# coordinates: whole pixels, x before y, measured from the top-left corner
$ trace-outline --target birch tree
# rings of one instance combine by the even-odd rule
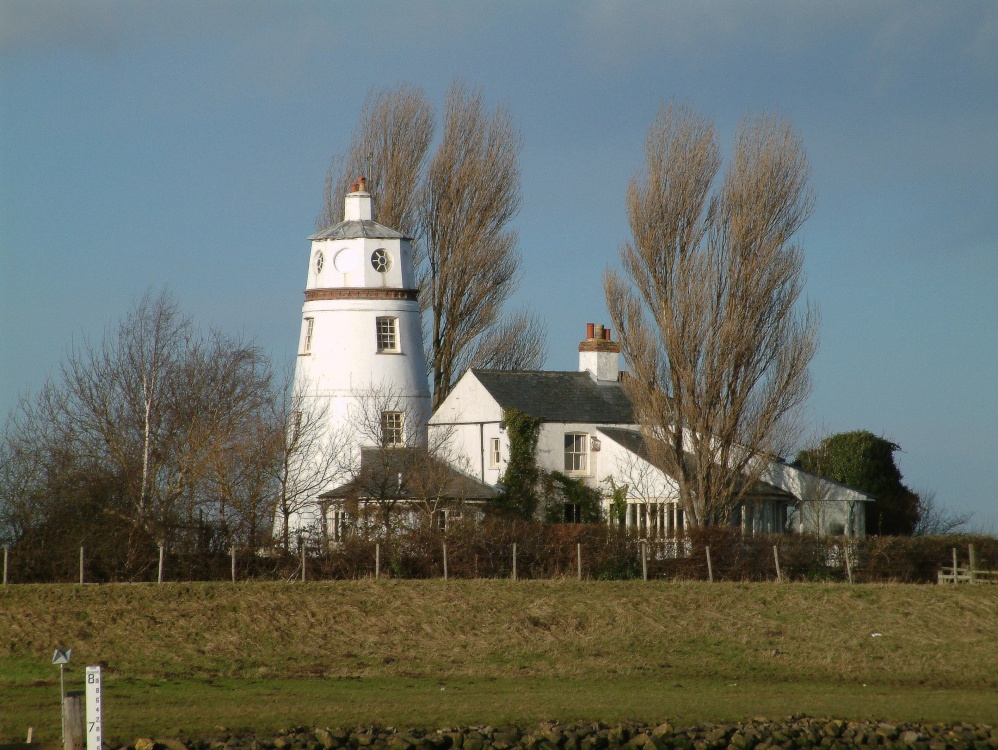
[[[270,399],[270,367],[257,347],[214,331],[202,333],[182,314],[173,298],[165,293],[155,297],[147,295],[98,343],[85,342],[73,349],[57,375],[34,399],[25,399],[4,430],[3,442],[17,464],[3,483],[6,507],[40,507],[41,523],[58,536],[60,530],[49,523],[75,503],[92,509],[82,520],[85,527],[96,513],[125,529],[126,569],[133,571],[149,544],[179,542],[197,526],[218,521],[218,497],[210,480],[212,454],[238,442],[239,434]],[[63,508],[50,506],[52,497],[62,498]]]
[[[676,478],[682,505],[691,524],[725,524],[756,483],[768,460],[788,451],[798,435],[797,415],[811,388],[807,367],[816,349],[818,317],[814,308],[799,306],[804,281],[802,248],[792,239],[813,208],[813,197],[807,186],[809,168],[803,145],[789,123],[767,116],[746,119],[739,127],[731,160],[715,191],[711,191],[722,164],[713,122],[686,105],[663,108],[647,133],[645,169],[630,183],[626,202],[632,238],[620,251],[623,274],[609,269],[603,278],[610,317],[620,333],[622,352],[630,372],[625,382],[654,461]]]

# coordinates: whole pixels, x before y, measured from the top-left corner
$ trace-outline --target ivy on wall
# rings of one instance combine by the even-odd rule
[[[587,486],[582,479],[568,476],[558,471],[545,472],[542,481],[544,505],[544,520],[550,522],[570,522],[597,523],[603,521],[602,504],[602,494],[598,489]],[[571,507],[572,518],[566,516],[566,505]]]
[[[501,425],[508,435],[509,445],[509,456],[504,473],[500,478],[501,492],[491,503],[502,514],[556,523],[571,521],[586,523],[597,523],[609,520],[622,524],[625,516],[628,485],[615,483],[611,477],[607,479],[605,488],[590,487],[580,478],[568,476],[560,471],[547,472],[540,469],[537,463],[537,448],[542,420],[512,408],[504,408]],[[603,498],[610,498],[609,519],[605,517],[603,510]]]
[[[607,486],[607,490],[603,494],[610,499],[609,515],[611,520],[616,522],[620,525],[625,524],[627,505],[626,500],[629,486],[628,484],[617,484],[611,475],[603,481]]]
[[[533,518],[537,510],[539,497],[538,488],[541,473],[537,465],[536,452],[540,430],[541,420],[518,410],[510,408],[503,408],[502,428],[507,432],[510,447],[509,461],[499,482],[505,487],[493,503],[503,512],[525,518]]]

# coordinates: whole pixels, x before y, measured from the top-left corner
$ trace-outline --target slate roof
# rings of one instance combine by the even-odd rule
[[[307,238],[312,241],[321,240],[332,240],[362,238],[375,239],[411,239],[402,233],[371,220],[350,220],[341,222]]]
[[[547,422],[573,422],[603,424],[628,424],[634,421],[631,403],[619,382],[597,382],[586,372],[516,371],[503,371],[474,369],[473,373],[500,406],[518,410]]]
[[[643,437],[638,430],[615,428],[599,428],[601,432],[619,444],[630,452],[645,460],[649,460],[647,448]]]
[[[323,493],[320,497],[326,499],[339,499],[351,497],[362,499],[396,496],[400,499],[420,499],[428,495],[455,500],[486,500],[495,496],[497,491],[473,478],[456,470],[446,463],[414,448],[402,447],[384,449],[362,446],[360,468],[357,476],[347,483]]]
[[[671,476],[673,472],[651,460],[644,438],[638,430],[617,428],[600,428],[600,432],[632,453],[654,465],[660,470]],[[796,502],[796,497],[791,493],[759,479],[748,493],[748,498],[755,500],[774,500],[791,503]]]
[[[864,496],[859,502],[876,502],[876,497],[870,493],[839,481],[828,477],[823,476],[815,472],[803,468],[782,458],[773,463],[782,465],[797,472],[833,485]]]

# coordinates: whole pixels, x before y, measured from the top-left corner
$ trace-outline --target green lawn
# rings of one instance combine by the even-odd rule
[[[375,678],[356,680],[331,679],[271,680],[243,679],[110,682],[104,685],[105,738],[124,741],[141,736],[214,733],[220,727],[269,731],[296,725],[351,726],[362,724],[434,727],[462,724],[524,725],[546,720],[600,720],[611,722],[627,719],[656,722],[667,718],[679,726],[704,721],[735,721],[760,715],[774,717],[801,712],[809,715],[904,721],[998,721],[995,691],[948,688],[869,686],[745,681],[733,683],[706,680],[662,681],[651,678],[575,680],[524,678],[433,680],[423,679]],[[22,738],[27,726],[34,726],[38,741],[59,740],[58,685],[24,686],[10,693],[4,712],[4,740]]]
[[[100,662],[105,668],[105,735],[112,740],[179,732],[210,732],[217,726],[274,730],[294,724],[432,726],[475,723],[524,724],[542,720],[631,719],[684,723],[803,713],[851,718],[998,722],[998,587],[880,586],[541,581],[359,581],[304,584],[259,583],[92,586],[12,586],[0,592],[0,742],[21,739],[31,725],[40,741],[58,737],[58,670],[49,663],[55,646],[74,647],[67,688],[82,689],[83,666]]]

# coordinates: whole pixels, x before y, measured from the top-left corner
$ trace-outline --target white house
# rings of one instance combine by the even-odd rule
[[[392,487],[402,504],[443,492],[481,503],[494,495],[509,457],[509,441],[502,429],[503,409],[516,409],[542,421],[536,455],[541,469],[562,472],[592,487],[627,486],[625,524],[651,536],[673,537],[685,527],[675,479],[651,461],[620,379],[619,346],[603,326],[588,324],[586,338],[580,343],[578,372],[470,370],[462,377],[432,418],[411,239],[373,220],[374,205],[361,177],[345,198],[344,221],[310,237],[311,242],[294,387],[302,397],[300,417],[319,413],[329,443],[344,445],[337,469],[315,484],[313,501],[295,510],[288,528],[321,527],[335,538],[344,522],[347,504],[375,506]],[[870,496],[777,462],[768,467],[736,519],[746,531],[782,531],[791,526],[799,531],[860,536],[865,533],[863,508]],[[448,459],[414,467],[428,445],[427,420],[432,444],[449,443]],[[419,474],[433,476],[434,488],[420,487]]]
[[[675,479],[652,463],[620,380],[619,346],[603,326],[588,324],[586,337],[579,345],[580,360],[578,372],[469,370],[430,419],[429,431],[446,430],[452,435],[454,451],[482,483],[494,486],[500,481],[510,453],[509,438],[502,429],[503,409],[515,409],[541,420],[537,451],[538,467],[580,479],[590,487],[605,489],[612,483],[627,486],[625,524],[651,536],[671,537],[684,528],[684,516]],[[735,522],[747,531],[778,532],[790,529],[815,533],[861,536],[865,533],[863,504],[874,499],[862,492],[828,481],[780,462],[767,467],[762,479],[750,492],[750,501],[737,511]],[[610,499],[603,500],[608,516]]]

